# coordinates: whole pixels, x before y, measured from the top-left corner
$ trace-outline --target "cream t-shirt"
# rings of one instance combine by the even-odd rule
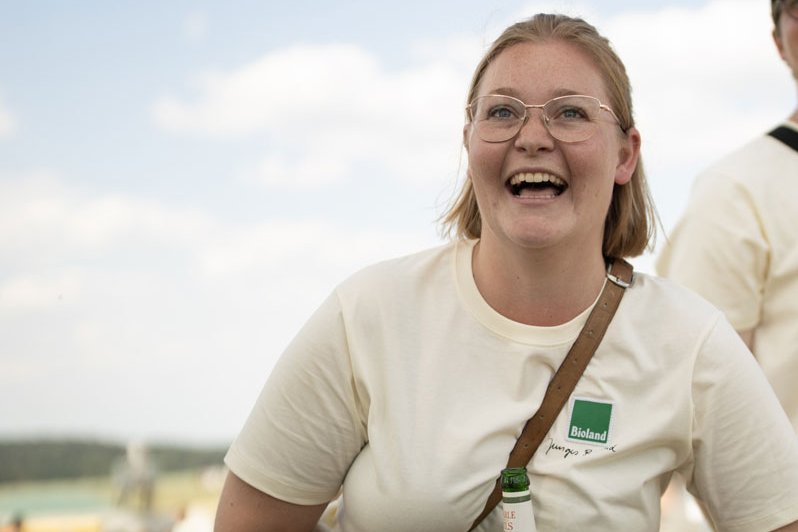
[[[696,180],[688,207],[670,236],[657,261],[656,267],[659,274],[673,279],[699,293],[723,311],[736,330],[755,329],[753,351],[792,422],[794,429],[798,432],[798,325],[798,153],[778,140],[763,135],[729,155],[701,174]],[[798,130],[798,124],[786,123],[788,127]]]
[[[481,297],[471,275],[472,242],[461,242],[378,264],[358,273],[338,287],[304,326],[276,366],[242,431],[229,450],[225,463],[244,481],[280,499],[300,504],[316,504],[332,500],[343,488],[336,529],[347,531],[464,531],[478,515],[526,420],[538,408],[548,383],[585,322],[587,311],[560,327],[535,327],[513,322],[496,313]],[[655,530],[659,525],[660,496],[673,470],[681,470],[723,530],[769,530],[798,519],[798,441],[753,358],[720,313],[695,295],[664,280],[638,274],[573,395],[529,465],[537,530]],[[501,517],[497,508],[482,524],[479,530],[501,530]]]

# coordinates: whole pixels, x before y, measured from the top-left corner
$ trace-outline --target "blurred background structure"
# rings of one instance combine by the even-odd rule
[[[55,440],[0,444],[0,532],[12,531],[15,520],[25,532],[168,532],[173,531],[210,532],[225,472],[222,462],[224,449],[203,449],[173,446],[149,446],[137,440],[124,446],[93,441]]]

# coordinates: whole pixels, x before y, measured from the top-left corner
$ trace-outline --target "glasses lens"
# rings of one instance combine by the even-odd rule
[[[543,111],[547,119],[548,128],[552,136],[564,142],[579,142],[587,139],[594,133],[601,110],[599,101],[591,97],[585,96],[566,96],[553,99],[545,104]]]
[[[798,18],[798,0],[787,0],[783,2],[783,8],[790,16],[794,18]]]
[[[472,120],[480,138],[487,142],[502,142],[508,140],[517,134],[525,120],[526,110],[522,102],[509,96],[487,95],[475,99],[471,106]]]

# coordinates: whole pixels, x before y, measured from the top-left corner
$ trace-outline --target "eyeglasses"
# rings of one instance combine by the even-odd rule
[[[602,110],[607,111],[620,126],[620,122],[613,110],[594,97],[583,95],[569,95],[554,98],[541,105],[529,105],[514,97],[504,95],[488,94],[474,99],[466,108],[479,138],[486,142],[497,143],[509,140],[516,136],[529,118],[528,109],[538,108],[542,110],[541,119],[548,132],[559,141],[571,143],[584,141],[591,137],[598,128],[598,122]]]
[[[798,0],[777,0],[777,13],[780,15],[781,12],[785,12],[792,18],[798,20]]]

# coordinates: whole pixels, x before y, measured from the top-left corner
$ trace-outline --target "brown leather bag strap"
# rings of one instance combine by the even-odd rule
[[[523,430],[509,456],[507,467],[525,467],[529,462],[570,396],[604,335],[606,330],[614,315],[626,288],[631,285],[633,277],[633,267],[623,259],[614,259],[607,274],[608,279],[596,303],[579,335],[547,387],[546,393],[539,409],[526,423]],[[500,480],[498,478],[481,514],[476,519],[469,530],[474,530],[501,500],[501,489]]]

